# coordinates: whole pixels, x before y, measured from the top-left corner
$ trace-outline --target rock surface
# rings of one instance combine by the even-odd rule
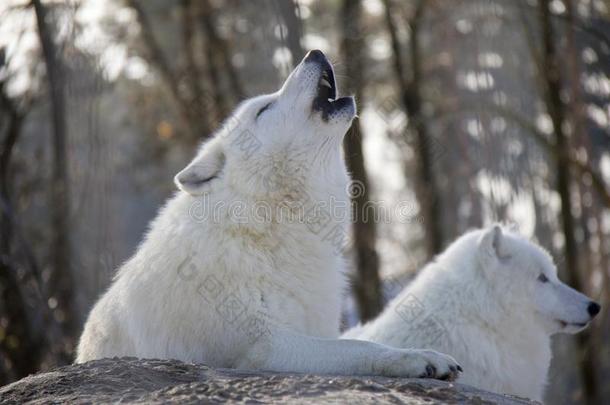
[[[140,360],[132,358],[114,358],[63,367],[50,372],[33,375],[11,384],[0,388],[0,403],[6,404],[81,403],[222,403],[227,402],[268,403],[289,403],[316,404],[322,403],[441,404],[451,403],[462,404],[523,404],[534,403],[522,399],[481,391],[465,385],[425,379],[396,379],[377,377],[331,376],[284,374],[217,369],[169,360]]]

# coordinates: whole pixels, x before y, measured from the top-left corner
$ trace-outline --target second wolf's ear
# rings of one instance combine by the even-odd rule
[[[507,246],[506,239],[501,226],[498,224],[494,224],[491,228],[487,229],[479,239],[479,248],[483,255],[494,258],[500,261],[510,258],[510,254]]]
[[[207,190],[211,181],[218,177],[225,164],[225,156],[220,144],[216,143],[208,143],[202,149],[192,162],[174,177],[174,181],[179,189],[195,196],[204,194]]]

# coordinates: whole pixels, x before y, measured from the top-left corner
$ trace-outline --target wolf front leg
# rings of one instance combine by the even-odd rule
[[[319,338],[292,333],[284,330],[277,329],[261,335],[249,348],[244,356],[236,364],[237,368],[287,372],[295,372],[323,374],[362,375],[379,375],[391,377],[434,378],[452,381],[456,379],[461,369],[457,362],[450,356],[429,350],[398,349],[375,343],[356,340]]]

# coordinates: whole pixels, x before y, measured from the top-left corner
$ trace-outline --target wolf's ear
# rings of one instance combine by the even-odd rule
[[[502,261],[511,257],[507,246],[506,239],[501,226],[499,224],[495,224],[483,233],[479,240],[479,248],[482,253],[488,257],[492,257]]]
[[[205,145],[199,153],[188,166],[181,171],[174,177],[174,181],[179,189],[195,196],[204,194],[209,187],[209,183],[219,175],[225,164],[225,156],[220,144],[216,143],[210,143]]]

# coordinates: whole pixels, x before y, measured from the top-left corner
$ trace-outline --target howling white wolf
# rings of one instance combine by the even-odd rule
[[[401,347],[425,347],[451,353],[466,369],[457,381],[487,390],[541,400],[551,359],[550,336],[556,333],[575,333],[583,329],[600,310],[600,306],[584,295],[562,283],[558,278],[556,268],[549,254],[538,246],[519,235],[497,226],[468,233],[458,239],[432,263],[425,267],[415,280],[394,299],[380,316],[371,322],[348,331],[344,336]]]
[[[122,266],[109,289],[91,311],[78,346],[77,362],[114,356],[132,356],[148,358],[170,358],[222,367],[315,373],[366,374],[454,379],[461,367],[450,357],[433,351],[395,349],[384,345],[354,340],[339,340],[340,299],[343,288],[343,263],[339,251],[350,221],[348,177],[342,155],[342,140],[356,113],[353,97],[336,98],[336,86],[332,67],[321,51],[310,51],[278,92],[253,98],[241,104],[214,137],[203,145],[194,160],[174,178],[181,191],[169,201],[150,226],[150,231],[134,256]]]

